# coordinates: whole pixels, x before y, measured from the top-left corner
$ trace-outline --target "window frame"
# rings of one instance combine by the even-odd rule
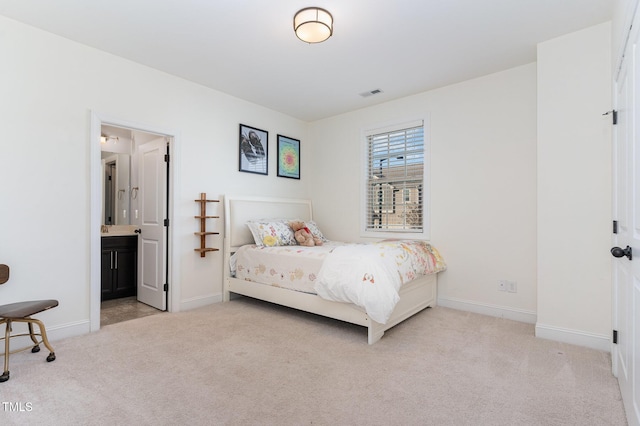
[[[405,120],[383,124],[368,126],[361,129],[361,171],[360,194],[361,198],[360,207],[360,236],[364,238],[374,238],[379,239],[392,238],[430,240],[430,220],[431,216],[430,203],[431,194],[430,179],[430,151],[430,129],[428,115],[424,118]],[[368,213],[367,209],[368,201],[367,197],[368,187],[368,166],[369,157],[368,136],[411,128],[423,126],[423,142],[424,152],[422,194],[422,232],[395,231],[391,230],[379,231],[374,231],[367,229],[367,223]],[[404,200],[405,192],[402,188],[398,193]],[[395,208],[395,193],[394,196],[394,210]]]

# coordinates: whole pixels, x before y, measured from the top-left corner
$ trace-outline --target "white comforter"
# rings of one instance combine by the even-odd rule
[[[384,241],[371,244],[353,244],[337,247],[326,257],[320,270],[314,288],[318,295],[329,300],[352,303],[365,309],[370,318],[379,323],[386,324],[399,299],[398,291],[403,283],[410,281],[423,274],[435,273],[444,270],[446,266],[437,250],[424,241]]]

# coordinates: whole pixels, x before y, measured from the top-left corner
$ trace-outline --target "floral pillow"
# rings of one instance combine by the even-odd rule
[[[297,243],[294,237],[294,233],[288,224],[288,220],[280,219],[270,219],[266,220],[258,220],[246,222],[253,236],[256,245],[269,247],[274,246],[279,246],[296,245]]]
[[[323,242],[327,242],[328,240],[322,233],[317,225],[314,221],[304,221],[304,222],[306,226],[314,237],[320,238]]]

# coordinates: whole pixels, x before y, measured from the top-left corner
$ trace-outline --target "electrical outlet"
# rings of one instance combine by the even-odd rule
[[[517,282],[513,281],[503,280],[499,280],[498,283],[498,291],[502,291],[506,292],[515,293],[517,292]]]

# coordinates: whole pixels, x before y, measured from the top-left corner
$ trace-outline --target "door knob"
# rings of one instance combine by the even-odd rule
[[[625,256],[630,260],[632,260],[632,251],[631,247],[627,245],[625,249],[623,249],[619,247],[613,247],[611,250],[611,254],[615,257],[619,258]]]
[[[140,234],[141,233],[141,229],[135,229],[134,232]]]

